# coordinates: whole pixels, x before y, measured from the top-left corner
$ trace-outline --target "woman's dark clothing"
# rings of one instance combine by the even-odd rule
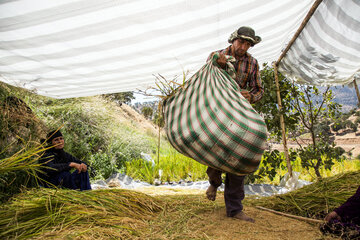
[[[327,223],[321,226],[320,229],[323,233],[329,233],[340,236],[344,239],[360,239],[360,185],[355,194],[351,197],[343,204],[339,207],[334,210],[341,218],[340,221],[334,219]]]
[[[39,161],[47,167],[51,168],[53,169],[43,168],[44,173],[39,177],[56,186],[72,189],[89,190],[91,189],[88,172],[84,172],[78,173],[77,169],[72,173],[69,171],[72,169],[69,165],[72,161],[79,164],[84,163],[62,149],[48,149]],[[42,184],[46,187],[50,187],[51,186],[47,183],[42,180]]]
[[[359,226],[360,226],[360,185],[355,194],[351,197],[343,204],[339,207],[334,210],[341,218],[342,222],[350,222]]]

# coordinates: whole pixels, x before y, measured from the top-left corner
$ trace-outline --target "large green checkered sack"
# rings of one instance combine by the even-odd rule
[[[203,164],[220,170],[238,175],[244,175],[252,173],[257,170],[260,163],[263,152],[266,146],[267,132],[266,126],[261,116],[253,109],[251,105],[241,94],[241,90],[232,77],[235,71],[232,65],[228,62],[227,72],[217,66],[216,60],[219,54],[216,54],[196,73],[172,96],[167,99],[164,104],[165,127],[167,136],[173,147],[183,154],[194,159]],[[228,61],[233,61],[233,57],[228,57]]]

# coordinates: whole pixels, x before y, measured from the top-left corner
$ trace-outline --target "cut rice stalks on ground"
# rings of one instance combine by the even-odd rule
[[[286,194],[277,195],[256,199],[246,200],[245,202],[253,206],[260,206],[282,212],[305,217],[322,220],[328,213],[345,202],[350,197],[354,194],[359,186],[360,171],[349,172],[320,180],[295,191],[290,192]]]
[[[157,188],[158,193],[154,198],[144,194],[129,190],[111,189],[80,192],[69,190],[34,189],[19,195],[0,209],[0,239],[128,239],[145,240],[200,239],[226,240],[231,239],[284,239],[333,239],[329,237],[323,237],[315,225],[263,211],[245,205],[245,213],[255,219],[255,223],[245,222],[226,217],[223,192],[219,192],[215,201],[206,200],[205,192],[193,194],[179,195],[161,195],[162,188]]]
[[[244,212],[257,221],[253,224],[226,217],[223,192],[218,192],[216,201],[208,201],[205,196],[205,191],[198,193],[167,195],[156,194],[152,197],[140,192],[118,189],[109,189],[79,192],[79,191],[59,189],[32,189],[16,196],[0,208],[0,239],[49,239],[164,239],[168,240],[175,239],[308,239],[334,239],[330,236],[324,236],[320,233],[318,224],[286,217],[251,207],[259,205],[295,215],[322,219],[321,213],[325,214],[341,204],[354,193],[358,185],[360,172],[350,172],[322,180],[290,193],[276,196],[257,199],[251,199],[247,196],[244,202]],[[162,188],[154,189],[154,191],[160,192]]]
[[[93,229],[100,228],[105,232],[110,232],[115,231],[110,236],[118,236],[137,235],[137,230],[144,226],[144,221],[155,213],[162,210],[160,202],[152,197],[144,194],[132,191],[117,189],[111,190],[79,191],[59,189],[46,189],[33,189],[22,193],[0,208],[0,239],[15,238],[24,238],[35,237],[39,235],[44,235],[49,236],[58,231],[69,231],[73,237],[82,233],[90,232],[91,235],[97,236]]]

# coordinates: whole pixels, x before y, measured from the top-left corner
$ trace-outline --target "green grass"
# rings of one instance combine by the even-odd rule
[[[194,160],[183,155],[178,152],[167,143],[163,141],[160,152],[160,160],[158,164],[157,155],[152,155],[155,162],[154,166],[149,162],[139,159],[127,162],[125,166],[125,173],[133,178],[148,182],[152,184],[155,179],[161,179],[162,182],[172,182],[182,180],[180,179],[195,181],[207,180],[206,170],[207,166],[201,164]],[[352,160],[348,160],[335,161],[331,170],[325,169],[323,166],[320,170],[321,175],[324,177],[330,177],[341,173],[360,170],[360,161],[356,159]],[[299,179],[313,182],[317,180],[317,178],[313,169],[307,170],[301,166],[301,161],[298,157],[292,164],[293,170],[300,173]],[[254,183],[262,183],[278,185],[282,177],[287,173],[286,163],[284,160],[281,164],[280,168],[276,169],[277,174],[272,181],[267,176],[261,179],[257,179]],[[161,178],[159,175],[160,168],[162,172]],[[260,167],[264,164],[262,161]],[[257,175],[258,171],[253,174]]]
[[[339,174],[352,171],[360,171],[360,161],[355,159],[352,160],[347,159],[339,161],[334,160],[334,164],[330,170],[326,169],[323,167],[320,168],[320,172],[322,177],[330,177]],[[307,170],[301,166],[301,159],[297,157],[296,161],[292,162],[292,170],[300,173],[299,179],[308,181],[313,182],[317,180],[314,169]],[[262,179],[255,181],[255,183],[263,183],[279,185],[281,179],[288,171],[286,167],[286,163],[284,160],[281,164],[280,168],[276,169],[277,174],[272,181],[266,177]],[[263,163],[261,163],[260,166],[261,167]],[[258,171],[254,173],[256,175]]]
[[[159,179],[163,182],[172,182],[181,180],[189,180],[194,181],[203,180],[207,179],[206,170],[207,166],[201,164],[194,160],[183,155],[178,152],[167,143],[163,142],[161,148],[159,161],[155,154],[153,157],[155,163],[154,165],[141,159],[130,161],[125,163],[125,169],[126,174],[136,179],[142,180],[151,183],[153,183],[155,179]],[[159,170],[162,172],[160,177]]]

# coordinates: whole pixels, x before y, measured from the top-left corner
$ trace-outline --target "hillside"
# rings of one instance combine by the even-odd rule
[[[335,96],[334,101],[342,105],[343,106],[342,109],[343,112],[347,112],[357,107],[358,101],[355,89],[354,87],[344,86],[336,86],[338,87],[333,87],[331,88]]]
[[[342,147],[347,153],[351,152],[351,156],[356,157],[360,155],[360,131],[355,132],[357,133],[347,133],[343,135],[334,135],[334,141],[336,145],[337,146]],[[272,143],[271,146],[272,149],[277,149],[281,151],[283,151],[283,144],[277,143]],[[296,149],[299,147],[297,143],[295,141],[289,140],[288,141],[288,148],[291,148]],[[298,138],[299,143],[306,145],[311,142],[311,138]]]

